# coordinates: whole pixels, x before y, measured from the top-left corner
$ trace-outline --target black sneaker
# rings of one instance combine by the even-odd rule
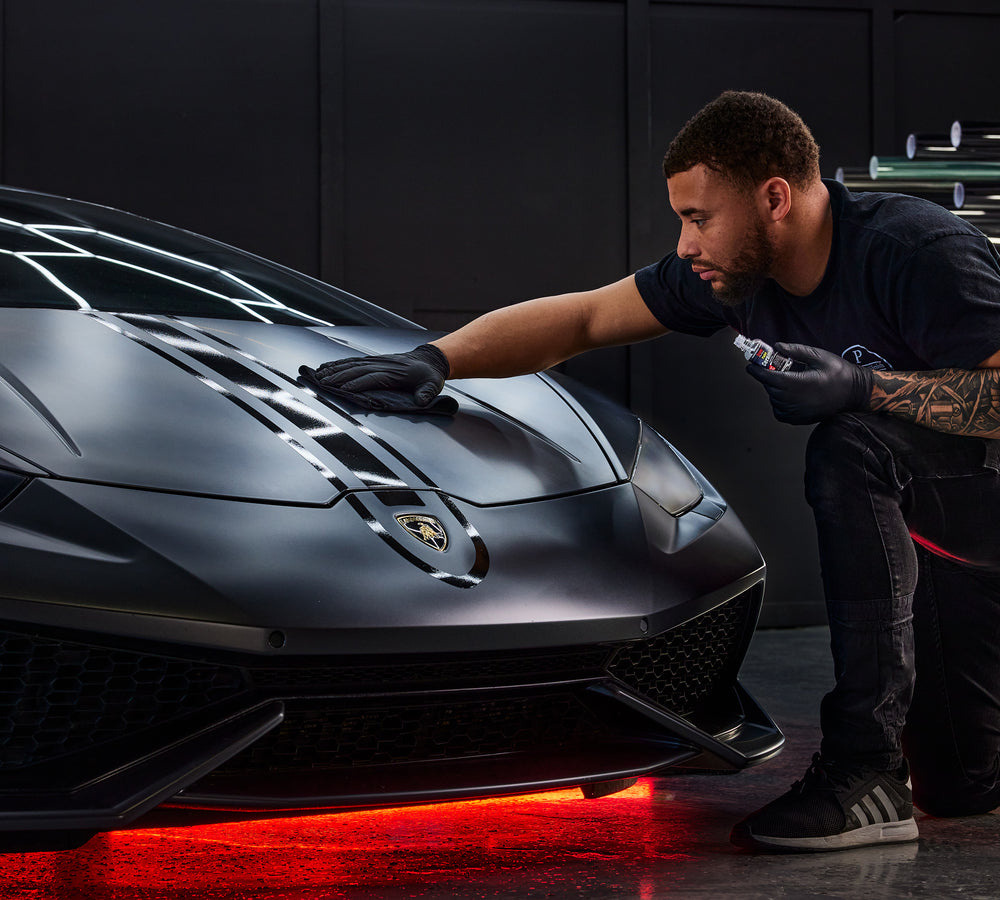
[[[788,792],[751,815],[735,826],[731,834],[731,842],[746,849],[778,851],[825,851],[916,840],[919,831],[912,815],[912,795],[907,764],[895,773],[851,769],[824,762],[817,752],[803,779],[796,782]]]

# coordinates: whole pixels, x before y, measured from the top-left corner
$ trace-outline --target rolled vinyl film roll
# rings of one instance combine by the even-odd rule
[[[988,211],[995,210],[1000,211],[1000,182],[993,184],[972,184],[967,186],[964,182],[957,182],[955,188],[956,209],[984,210]]]
[[[1000,123],[984,121],[967,121],[957,120],[952,123],[950,134],[950,143],[956,148],[963,148],[979,150],[994,150],[1000,154]]]
[[[909,180],[936,180],[956,182],[983,181],[1000,181],[1000,161],[994,160],[979,162],[912,161],[902,157],[880,157],[876,155],[871,157],[869,164],[869,174],[872,179],[880,181]]]
[[[924,180],[916,181],[881,181],[864,178],[845,179],[840,182],[849,190],[855,192],[875,192],[907,194],[929,200],[951,210],[957,208],[956,197],[957,184],[953,182]]]

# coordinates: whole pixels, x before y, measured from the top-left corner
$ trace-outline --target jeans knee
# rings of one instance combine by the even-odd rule
[[[820,506],[828,499],[835,501],[841,494],[846,481],[854,481],[854,474],[863,468],[862,456],[865,450],[865,443],[861,437],[854,417],[849,415],[838,415],[820,422],[811,433],[806,448],[804,477],[806,498],[813,508]]]

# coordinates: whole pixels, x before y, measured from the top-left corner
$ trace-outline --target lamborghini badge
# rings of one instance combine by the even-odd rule
[[[445,530],[439,519],[428,515],[408,514],[394,516],[400,525],[411,535],[425,544],[438,551],[445,551],[448,545],[448,538]]]

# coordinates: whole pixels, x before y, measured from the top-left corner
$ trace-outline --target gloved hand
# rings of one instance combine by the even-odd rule
[[[790,358],[797,364],[791,371],[779,372],[751,363],[746,371],[764,385],[769,395],[775,419],[790,424],[813,424],[840,412],[869,410],[874,378],[870,370],[856,365],[828,351],[805,345],[777,343],[774,349],[779,353]]]
[[[432,402],[442,389],[451,369],[446,357],[438,348],[430,344],[423,344],[411,351],[402,353],[348,358],[324,363],[314,370],[306,366],[300,367],[300,375],[309,382],[339,397],[371,409],[399,412],[417,411],[454,413],[456,406],[453,401],[448,405]]]

